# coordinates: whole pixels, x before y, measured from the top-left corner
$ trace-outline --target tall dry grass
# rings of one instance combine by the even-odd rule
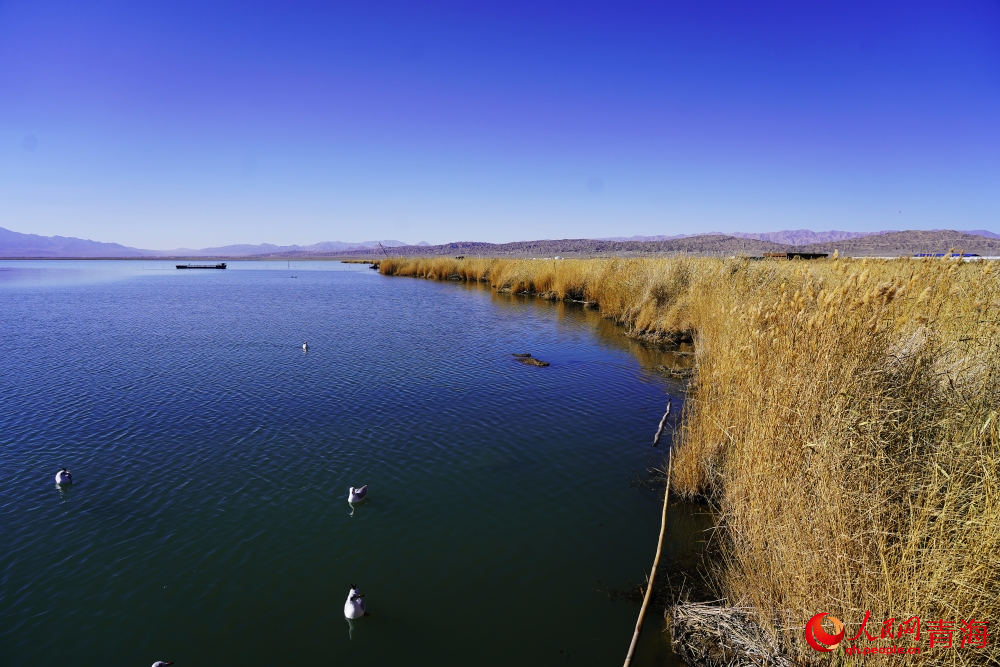
[[[714,581],[729,604],[748,607],[791,655],[810,663],[832,659],[810,649],[803,640],[804,621],[822,611],[844,620],[851,638],[867,610],[871,612],[868,631],[877,636],[885,619],[955,622],[955,647],[960,644],[959,621],[984,619],[996,631],[1000,596],[1000,278],[993,264],[934,260],[837,260],[812,263],[687,258],[658,260],[383,260],[382,274],[487,281],[496,288],[597,302],[603,314],[619,322],[633,335],[660,336],[682,331],[694,332],[698,375],[689,392],[674,468],[673,491],[707,498],[718,515],[721,566]],[[928,649],[926,625],[919,655],[893,656],[902,664],[1000,664],[1000,648],[991,636],[985,648]],[[886,657],[834,655],[833,660],[859,665],[884,661]],[[897,643],[859,641],[861,647]]]

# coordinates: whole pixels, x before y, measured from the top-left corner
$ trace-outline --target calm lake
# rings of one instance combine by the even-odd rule
[[[656,548],[661,502],[653,491],[628,483],[662,456],[649,446],[669,393],[680,397],[683,386],[650,370],[671,355],[642,349],[591,310],[579,306],[497,294],[484,287],[380,276],[365,266],[323,262],[230,262],[226,271],[177,271],[169,261],[3,261],[0,272],[0,665],[147,666],[156,660],[175,661],[178,667],[301,665],[615,665],[624,659],[639,608],[601,590],[644,581]],[[707,522],[695,506],[672,503],[668,555],[693,548]],[[673,665],[659,616],[649,616],[635,665]],[[359,586],[371,615],[349,624],[342,610],[351,583]],[[369,501],[353,509],[346,503],[348,487],[370,484]],[[514,352],[528,352],[552,364],[545,369],[514,362]],[[72,469],[75,484],[60,491],[52,478],[60,466]]]

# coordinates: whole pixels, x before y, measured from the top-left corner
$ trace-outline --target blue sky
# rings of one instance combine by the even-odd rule
[[[230,243],[311,243],[323,240],[494,241],[808,228],[854,230],[953,228],[1000,230],[1000,8],[997,2],[814,2],[500,3],[8,2],[0,0],[0,225],[16,231],[77,236],[147,248],[200,247]]]

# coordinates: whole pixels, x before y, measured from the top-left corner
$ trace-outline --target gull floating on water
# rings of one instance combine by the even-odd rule
[[[63,485],[72,484],[72,473],[67,469],[63,468],[55,475],[55,483],[58,485]]]
[[[350,487],[349,496],[349,503],[359,503],[365,499],[369,485],[365,485],[359,488]]]
[[[158,661],[154,663],[153,663],[152,667],[166,667],[166,666],[174,664],[173,662],[169,662]]]
[[[308,350],[308,346],[307,342],[305,342],[302,344],[302,348],[304,352]]]
[[[357,586],[352,584],[350,592],[344,607],[344,614],[347,619],[356,619],[364,616],[366,612],[363,597],[358,591]]]

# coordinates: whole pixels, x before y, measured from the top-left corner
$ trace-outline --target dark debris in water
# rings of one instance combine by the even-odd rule
[[[689,367],[674,367],[661,365],[653,366],[653,370],[673,378],[688,378],[693,377],[695,370]]]
[[[511,353],[515,360],[525,364],[540,367],[546,367],[550,365],[548,362],[545,362],[531,356],[531,353]]]

